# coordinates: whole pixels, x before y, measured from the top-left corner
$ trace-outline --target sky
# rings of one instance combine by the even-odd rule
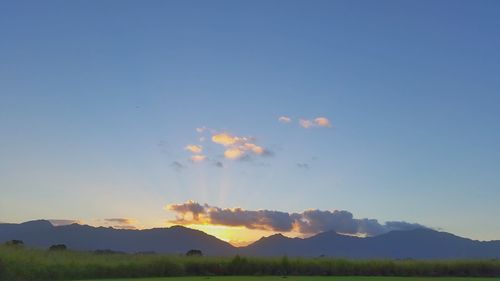
[[[392,230],[424,226],[479,240],[500,239],[500,177],[500,41],[499,1],[267,1],[1,1],[0,5],[0,222],[17,222],[49,218],[55,225],[75,222],[124,228],[149,228],[180,224],[200,229],[238,246],[276,232],[303,238],[328,229],[355,235],[375,235]]]

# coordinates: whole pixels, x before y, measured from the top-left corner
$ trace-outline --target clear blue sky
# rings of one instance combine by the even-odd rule
[[[415,222],[476,239],[500,239],[500,61],[500,1],[121,1],[0,1],[0,222],[18,222],[33,219],[96,219],[126,217],[149,224],[166,221],[171,215],[162,207],[191,200],[221,207],[240,207],[251,210],[264,209],[297,212],[307,209],[348,210],[358,217]],[[250,161],[223,159],[224,148],[210,142],[210,134],[203,143],[195,129],[203,126],[235,136],[253,137],[252,141],[272,152],[272,156],[252,155]],[[310,119],[328,117],[334,128],[300,128],[298,118]],[[202,144],[207,159],[201,163],[191,163],[185,145]],[[281,115],[294,119],[288,124],[277,122]]]

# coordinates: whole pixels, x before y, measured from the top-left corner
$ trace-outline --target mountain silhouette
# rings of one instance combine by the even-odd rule
[[[322,256],[327,256],[360,259],[375,258],[402,259],[487,259],[500,258],[500,241],[482,242],[456,236],[452,234],[424,228],[404,231],[394,231],[377,236],[364,238],[337,234],[332,231],[322,233],[306,239],[290,238],[280,235],[275,235],[263,238],[248,246],[242,252],[249,255],[270,256],[280,255],[313,257]]]
[[[49,221],[39,220],[16,224],[0,224],[0,243],[15,239],[24,241],[26,246],[40,248],[46,248],[56,244],[64,244],[70,249],[83,251],[108,250],[127,252],[151,252],[175,254],[183,254],[192,249],[201,250],[205,255],[216,256],[225,256],[237,254],[251,256],[286,256],[317,257],[321,256],[350,258],[419,259],[489,259],[500,258],[500,241],[482,242],[460,237],[449,233],[423,228],[405,231],[394,231],[377,236],[364,238],[339,234],[333,231],[324,232],[308,238],[291,238],[278,234],[264,237],[245,247],[235,247],[204,232],[181,226],[174,226],[167,228],[157,228],[142,230],[130,230],[74,224],[62,226],[53,226]]]
[[[116,229],[108,227],[94,227],[86,225],[73,224],[62,226],[53,226],[49,221],[41,220],[17,224],[0,224],[0,242],[16,239],[24,241],[24,245],[41,248],[47,248],[55,244],[64,244],[70,249],[83,251],[108,250],[127,252],[152,252],[178,254],[183,254],[192,249],[201,250],[204,254],[221,256],[233,254],[234,250],[233,246],[201,231],[179,226],[175,226],[168,228],[156,228],[144,230],[136,230]]]

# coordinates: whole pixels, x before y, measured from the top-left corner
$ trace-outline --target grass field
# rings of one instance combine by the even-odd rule
[[[122,279],[114,279],[96,280],[99,281],[234,281],[285,281],[283,280],[292,281],[485,281],[500,280],[500,278],[468,278],[454,277],[450,278],[440,277],[380,277],[356,277],[348,276],[350,277],[328,276],[299,276],[291,277],[269,276],[256,277],[242,276],[226,276],[222,277],[179,277],[157,278]]]
[[[162,279],[146,279],[150,281],[160,280],[171,281],[180,280],[184,281],[197,280],[285,280],[306,280],[360,281],[381,280],[406,281],[429,280],[429,278],[355,277],[330,277],[334,276],[394,276],[417,277],[454,277],[447,279],[443,278],[438,280],[483,280],[481,279],[460,279],[460,277],[500,277],[500,261],[494,260],[421,261],[415,260],[354,260],[323,258],[291,258],[283,257],[277,258],[233,257],[194,257],[147,254],[123,254],[64,251],[51,251],[8,246],[0,246],[0,281],[45,281],[68,280],[97,280],[107,278],[125,278],[170,277]],[[318,276],[316,277],[293,277],[295,276]],[[135,281],[144,279],[128,279]]]

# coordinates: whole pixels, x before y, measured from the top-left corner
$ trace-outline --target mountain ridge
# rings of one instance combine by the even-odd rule
[[[169,227],[139,230],[135,229],[120,229],[109,227],[97,227],[75,223],[67,225],[55,226],[46,220],[36,220],[18,224],[12,223],[0,223],[0,243],[11,240],[23,240],[28,247],[47,248],[55,244],[65,244],[71,249],[83,251],[108,250],[127,252],[151,252],[175,254],[183,254],[191,249],[199,249],[205,254],[211,256],[225,256],[237,254],[251,256],[290,256],[313,257],[323,256],[359,259],[372,258],[406,259],[455,259],[478,258],[483,259],[500,258],[500,240],[481,241],[465,238],[449,233],[424,228],[402,231],[393,231],[376,236],[362,238],[354,236],[343,235],[333,231],[322,232],[307,238],[292,238],[279,233],[264,237],[244,247],[236,247],[202,231],[178,225]]]

